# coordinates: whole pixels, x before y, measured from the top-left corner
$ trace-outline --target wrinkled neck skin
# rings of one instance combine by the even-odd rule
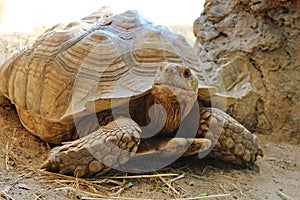
[[[190,112],[197,98],[195,93],[186,91],[181,89],[176,89],[172,88],[172,90],[165,86],[153,86],[151,90],[144,95],[130,100],[129,107],[129,114],[127,105],[116,108],[113,110],[108,110],[100,112],[95,115],[90,115],[79,119],[76,127],[79,137],[82,137],[96,130],[101,126],[106,125],[110,121],[117,117],[121,116],[131,118],[139,124],[143,131],[142,138],[148,138],[158,134],[170,135],[173,136],[174,132],[179,128],[180,124]]]
[[[152,88],[150,95],[146,100],[145,111],[144,113],[146,122],[144,128],[147,132],[145,137],[150,137],[154,135],[159,133],[168,135],[172,134],[177,130],[181,123],[188,114],[192,108],[197,98],[196,94],[192,92],[188,92],[184,90],[177,88],[176,89],[172,88],[172,91],[169,87],[157,85]]]

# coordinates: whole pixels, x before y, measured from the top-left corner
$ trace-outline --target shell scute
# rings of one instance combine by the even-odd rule
[[[37,135],[42,131],[44,135],[53,134],[46,130],[48,126],[35,127],[26,117],[30,116],[41,124],[52,123],[57,123],[56,134],[65,131],[64,124],[71,126],[74,114],[81,116],[89,114],[93,106],[97,112],[108,109],[112,106],[118,106],[131,97],[146,94],[152,86],[157,68],[165,62],[186,64],[193,69],[201,82],[206,83],[197,58],[193,53],[192,49],[182,37],[171,32],[165,27],[155,25],[136,11],[130,11],[117,15],[105,14],[106,10],[97,12],[77,22],[72,22],[68,24],[59,24],[49,29],[37,39],[33,45],[8,61],[0,69],[0,92],[10,99],[18,108],[18,112],[24,112],[21,121],[25,127],[31,127],[33,134]],[[112,101],[119,102],[111,105]]]

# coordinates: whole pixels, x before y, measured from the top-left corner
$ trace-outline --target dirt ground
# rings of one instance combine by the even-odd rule
[[[110,199],[271,199],[277,200],[300,199],[300,150],[299,146],[271,141],[272,136],[258,135],[263,147],[265,156],[257,161],[255,165],[245,168],[241,168],[210,158],[200,159],[196,157],[180,159],[168,167],[159,171],[134,177],[136,174],[124,174],[114,171],[102,177],[91,179],[82,179],[64,176],[39,170],[39,166],[46,158],[51,148],[46,143],[28,133],[22,126],[13,107],[9,106],[0,106],[0,199],[95,199],[99,198]],[[34,37],[19,34],[0,36],[0,64],[17,49],[31,42]],[[188,36],[191,44],[193,38]],[[179,32],[184,28],[177,27]]]

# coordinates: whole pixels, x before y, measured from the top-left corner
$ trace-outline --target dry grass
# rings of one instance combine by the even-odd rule
[[[11,145],[7,143],[5,151],[5,162],[6,170],[8,171],[12,170],[10,166],[10,161],[12,161],[19,166],[12,172],[18,175],[18,177],[5,187],[1,192],[1,196],[6,199],[14,199],[10,194],[11,189],[22,180],[27,178],[38,177],[40,183],[43,183],[54,186],[55,191],[67,190],[73,192],[82,199],[124,199],[142,199],[140,198],[132,198],[122,197],[122,192],[131,186],[130,180],[135,179],[156,179],[160,180],[159,188],[167,187],[168,188],[167,192],[170,197],[174,197],[174,199],[188,200],[193,199],[209,199],[229,196],[229,194],[220,194],[212,195],[202,194],[198,196],[183,198],[179,198],[182,196],[181,192],[176,189],[176,181],[177,181],[185,177],[184,173],[180,174],[172,173],[159,173],[155,172],[152,174],[132,175],[114,176],[104,176],[96,178],[87,178],[87,179],[63,175],[34,168],[28,166],[26,160],[12,151]],[[205,181],[213,181],[216,183],[224,183],[224,181],[213,179],[192,174],[189,175]],[[47,191],[36,196],[36,199],[39,199],[47,193]],[[232,183],[227,183],[233,185]],[[26,185],[22,187],[26,187]]]
[[[37,169],[32,168],[27,166],[22,166],[22,169],[14,173],[19,173],[19,177],[15,180],[1,192],[1,196],[7,199],[14,199],[10,194],[11,188],[15,186],[18,182],[26,178],[39,177],[39,182],[56,187],[53,190],[58,191],[67,190],[74,193],[82,199],[142,199],[140,198],[131,198],[122,196],[122,192],[131,186],[130,180],[135,179],[150,179],[157,178],[161,181],[160,186],[161,188],[165,186],[169,188],[168,192],[167,192],[170,197],[174,197],[174,199],[186,200],[195,199],[212,199],[231,196],[228,194],[217,194],[213,195],[203,194],[196,196],[181,198],[182,194],[176,188],[176,181],[182,178],[184,178],[185,174],[160,174],[156,172],[153,174],[138,175],[132,176],[128,175],[120,176],[115,176],[99,177],[96,179],[86,179],[68,176]],[[47,192],[37,195],[36,199],[40,199],[40,197],[45,196]],[[210,181],[215,181],[216,184],[221,181],[218,180],[206,179]],[[16,155],[11,153],[8,155]]]

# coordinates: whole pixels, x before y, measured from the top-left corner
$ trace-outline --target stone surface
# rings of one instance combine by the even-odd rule
[[[300,0],[207,0],[205,4],[204,10],[199,18],[194,21],[194,33],[197,38],[195,45],[195,49],[205,67],[207,74],[213,85],[217,86],[220,90],[239,99],[237,103],[229,108],[228,112],[244,125],[251,131],[266,134],[273,132],[272,139],[289,141],[293,143],[300,143],[300,38]]]

